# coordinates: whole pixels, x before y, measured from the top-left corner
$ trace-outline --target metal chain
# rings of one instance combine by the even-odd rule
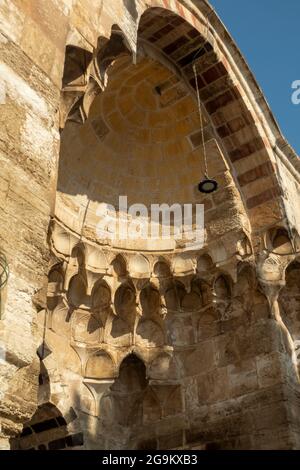
[[[193,65],[193,72],[194,70],[196,88],[197,96],[198,108],[200,125],[202,142],[203,148],[203,152],[205,168],[205,177],[208,178],[208,174],[207,157],[205,144],[204,135],[203,119],[202,114],[200,96],[198,79],[197,68],[195,62]]]
[[[196,62],[196,58],[205,47],[205,45],[208,40],[208,30],[209,32],[208,20],[209,14],[206,18],[206,36],[205,41],[203,45],[200,49],[195,55],[193,61],[193,68],[195,80],[196,89],[197,97],[198,109],[200,124],[201,134],[203,149],[204,162],[205,168],[205,172],[204,174],[205,178],[209,179],[208,173],[207,156],[204,137],[204,131],[201,104],[199,86],[197,69]]]

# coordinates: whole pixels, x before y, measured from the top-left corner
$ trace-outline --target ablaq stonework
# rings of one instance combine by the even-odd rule
[[[5,0],[0,2],[0,243],[1,259],[0,384],[0,447],[6,449],[300,449],[300,394],[298,350],[300,343],[300,160],[286,142],[248,66],[219,18],[207,0]],[[197,247],[181,237],[122,239],[98,234],[99,208],[118,207],[119,195],[127,197],[128,205],[142,204],[147,208],[154,204],[204,205],[204,236],[202,245]],[[205,194],[197,187],[204,175],[217,182],[218,190]]]

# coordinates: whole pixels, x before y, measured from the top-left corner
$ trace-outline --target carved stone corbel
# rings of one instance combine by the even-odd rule
[[[281,290],[285,284],[285,280],[279,280],[275,282],[259,279],[259,283],[263,292],[266,297],[267,298],[270,310],[270,314],[271,318],[273,318],[281,322],[280,309],[279,311],[278,301],[278,297]]]
[[[100,418],[100,403],[102,398],[105,393],[107,393],[111,386],[114,382],[114,380],[104,380],[90,379],[86,378],[83,382],[87,387],[90,391],[94,399],[94,406],[93,415],[98,418]]]

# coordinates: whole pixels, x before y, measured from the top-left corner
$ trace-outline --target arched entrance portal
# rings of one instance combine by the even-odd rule
[[[82,113],[85,99],[74,104],[62,133],[55,213],[51,234],[51,247],[53,258],[49,296],[49,327],[55,344],[55,335],[67,337],[71,348],[75,350],[82,366],[72,365],[72,382],[76,384],[77,403],[85,423],[87,448],[176,448],[185,445],[185,424],[182,380],[197,372],[198,363],[190,359],[190,348],[197,350],[203,338],[209,337],[211,325],[205,328],[200,337],[197,332],[200,312],[205,312],[204,324],[218,321],[220,307],[213,306],[213,292],[218,273],[215,259],[210,258],[208,245],[223,236],[223,247],[217,253],[226,263],[226,246],[236,252],[236,242],[242,237],[247,248],[243,256],[251,255],[251,248],[245,232],[248,224],[242,198],[237,190],[219,140],[208,114],[203,108],[205,145],[208,153],[210,174],[227,190],[226,202],[219,194],[203,196],[198,192],[198,184],[204,172],[203,149],[195,91],[191,77],[183,74],[179,67],[170,57],[175,52],[158,45],[160,34],[149,40],[149,31],[157,25],[145,14],[140,23],[136,64],[121,31],[114,26],[109,42],[104,40],[97,57],[97,76],[106,79],[103,91],[94,98],[84,124],[78,122],[78,112]],[[119,195],[127,196],[128,206],[142,203],[148,210],[152,204],[204,204],[207,234],[206,243],[202,250],[188,249],[186,242],[175,238],[154,240],[138,237],[134,240],[120,240],[98,235],[99,208],[113,206],[126,218],[119,206]],[[159,21],[166,22],[166,38],[173,43],[169,36],[176,25],[193,43],[177,43],[177,54],[193,56],[200,46],[208,55],[211,51],[210,45],[194,37],[193,28],[165,11]],[[228,225],[221,219],[226,213],[223,203],[230,207]],[[65,77],[70,74],[67,59]],[[202,52],[198,61],[205,63]],[[218,230],[213,226],[219,218]]]
[[[207,0],[117,0],[73,1],[42,0],[37,11],[24,1],[2,2],[0,7],[1,53],[1,132],[0,251],[6,255],[10,273],[0,325],[0,440],[0,448],[8,449],[10,439],[21,431],[24,422],[29,422],[23,436],[11,445],[33,448],[70,445],[69,436],[83,432],[85,449],[127,448],[300,448],[296,407],[299,395],[299,345],[300,337],[298,267],[300,247],[299,160],[281,133],[259,87],[235,43]],[[184,236],[174,237],[184,204],[204,204],[204,244],[196,247]],[[180,205],[170,216],[171,233],[169,238],[150,238],[142,232],[149,220],[149,205]],[[139,221],[133,238],[115,236],[113,226],[117,215],[129,223]],[[208,176],[218,182],[218,191],[205,195],[197,190],[204,173],[204,147],[207,154]],[[199,86],[204,126],[197,121],[196,82]],[[168,224],[160,216],[155,224],[159,236]],[[130,214],[117,198],[122,195],[133,209]],[[38,382],[37,346],[42,365]],[[192,210],[192,234],[195,227],[195,214]],[[36,422],[29,421],[37,407]],[[44,403],[57,407],[45,410]],[[66,432],[60,414],[68,424]],[[47,303],[45,290],[48,272]]]
[[[245,102],[220,51],[210,43],[208,31],[198,25],[202,35],[189,22],[169,11],[155,8],[145,12],[140,19],[134,61],[129,43],[118,26],[113,27],[110,39],[101,38],[94,57],[69,47],[65,65],[64,94],[73,89],[75,96],[69,101],[68,118],[62,130],[56,204],[49,237],[52,257],[52,266],[49,275],[47,341],[51,349],[64,354],[58,368],[65,369],[64,378],[84,426],[86,447],[110,449],[143,448],[203,448],[210,446],[239,448],[253,439],[243,415],[232,439],[227,437],[229,427],[226,415],[220,427],[217,407],[221,401],[256,392],[259,387],[256,366],[256,350],[251,341],[257,333],[256,322],[260,324],[262,337],[269,334],[268,305],[252,276],[238,270],[239,263],[253,262],[252,230],[260,218],[251,218],[251,214],[263,201],[255,186],[251,186],[257,164],[260,168],[257,174],[271,187],[264,193],[265,201],[278,197],[275,175],[268,173],[272,167],[250,105]],[[149,210],[151,204],[203,204],[205,213],[205,242],[201,248],[192,249],[183,238],[155,239],[138,236],[134,240],[109,237],[111,220],[115,217],[112,206],[122,218],[135,218],[119,206],[119,195],[126,196],[128,205],[142,204]],[[204,173],[203,138],[207,152],[209,175],[219,182],[219,192],[204,196],[199,193],[198,184]],[[205,128],[200,132],[192,65],[196,57]],[[245,389],[235,378],[241,369],[250,380]],[[107,225],[102,232],[98,230],[99,217],[104,214]],[[84,93],[79,82],[89,76]],[[86,67],[84,77],[79,76],[84,63]]]

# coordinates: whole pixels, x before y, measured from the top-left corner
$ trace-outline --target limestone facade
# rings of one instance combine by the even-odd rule
[[[4,0],[0,1],[0,162],[0,249],[8,277],[1,290],[0,349],[0,448],[10,449],[300,449],[299,371],[300,311],[300,234],[299,159],[282,135],[258,85],[228,32],[206,0]],[[189,249],[186,240],[136,241],[115,241],[97,236],[98,204],[117,205],[119,195],[127,195],[129,204],[205,204],[205,240],[202,249]],[[218,181],[218,192],[203,196],[196,188],[204,171],[203,141],[197,112],[196,81],[191,67],[195,61],[204,117],[204,137],[209,175]]]

